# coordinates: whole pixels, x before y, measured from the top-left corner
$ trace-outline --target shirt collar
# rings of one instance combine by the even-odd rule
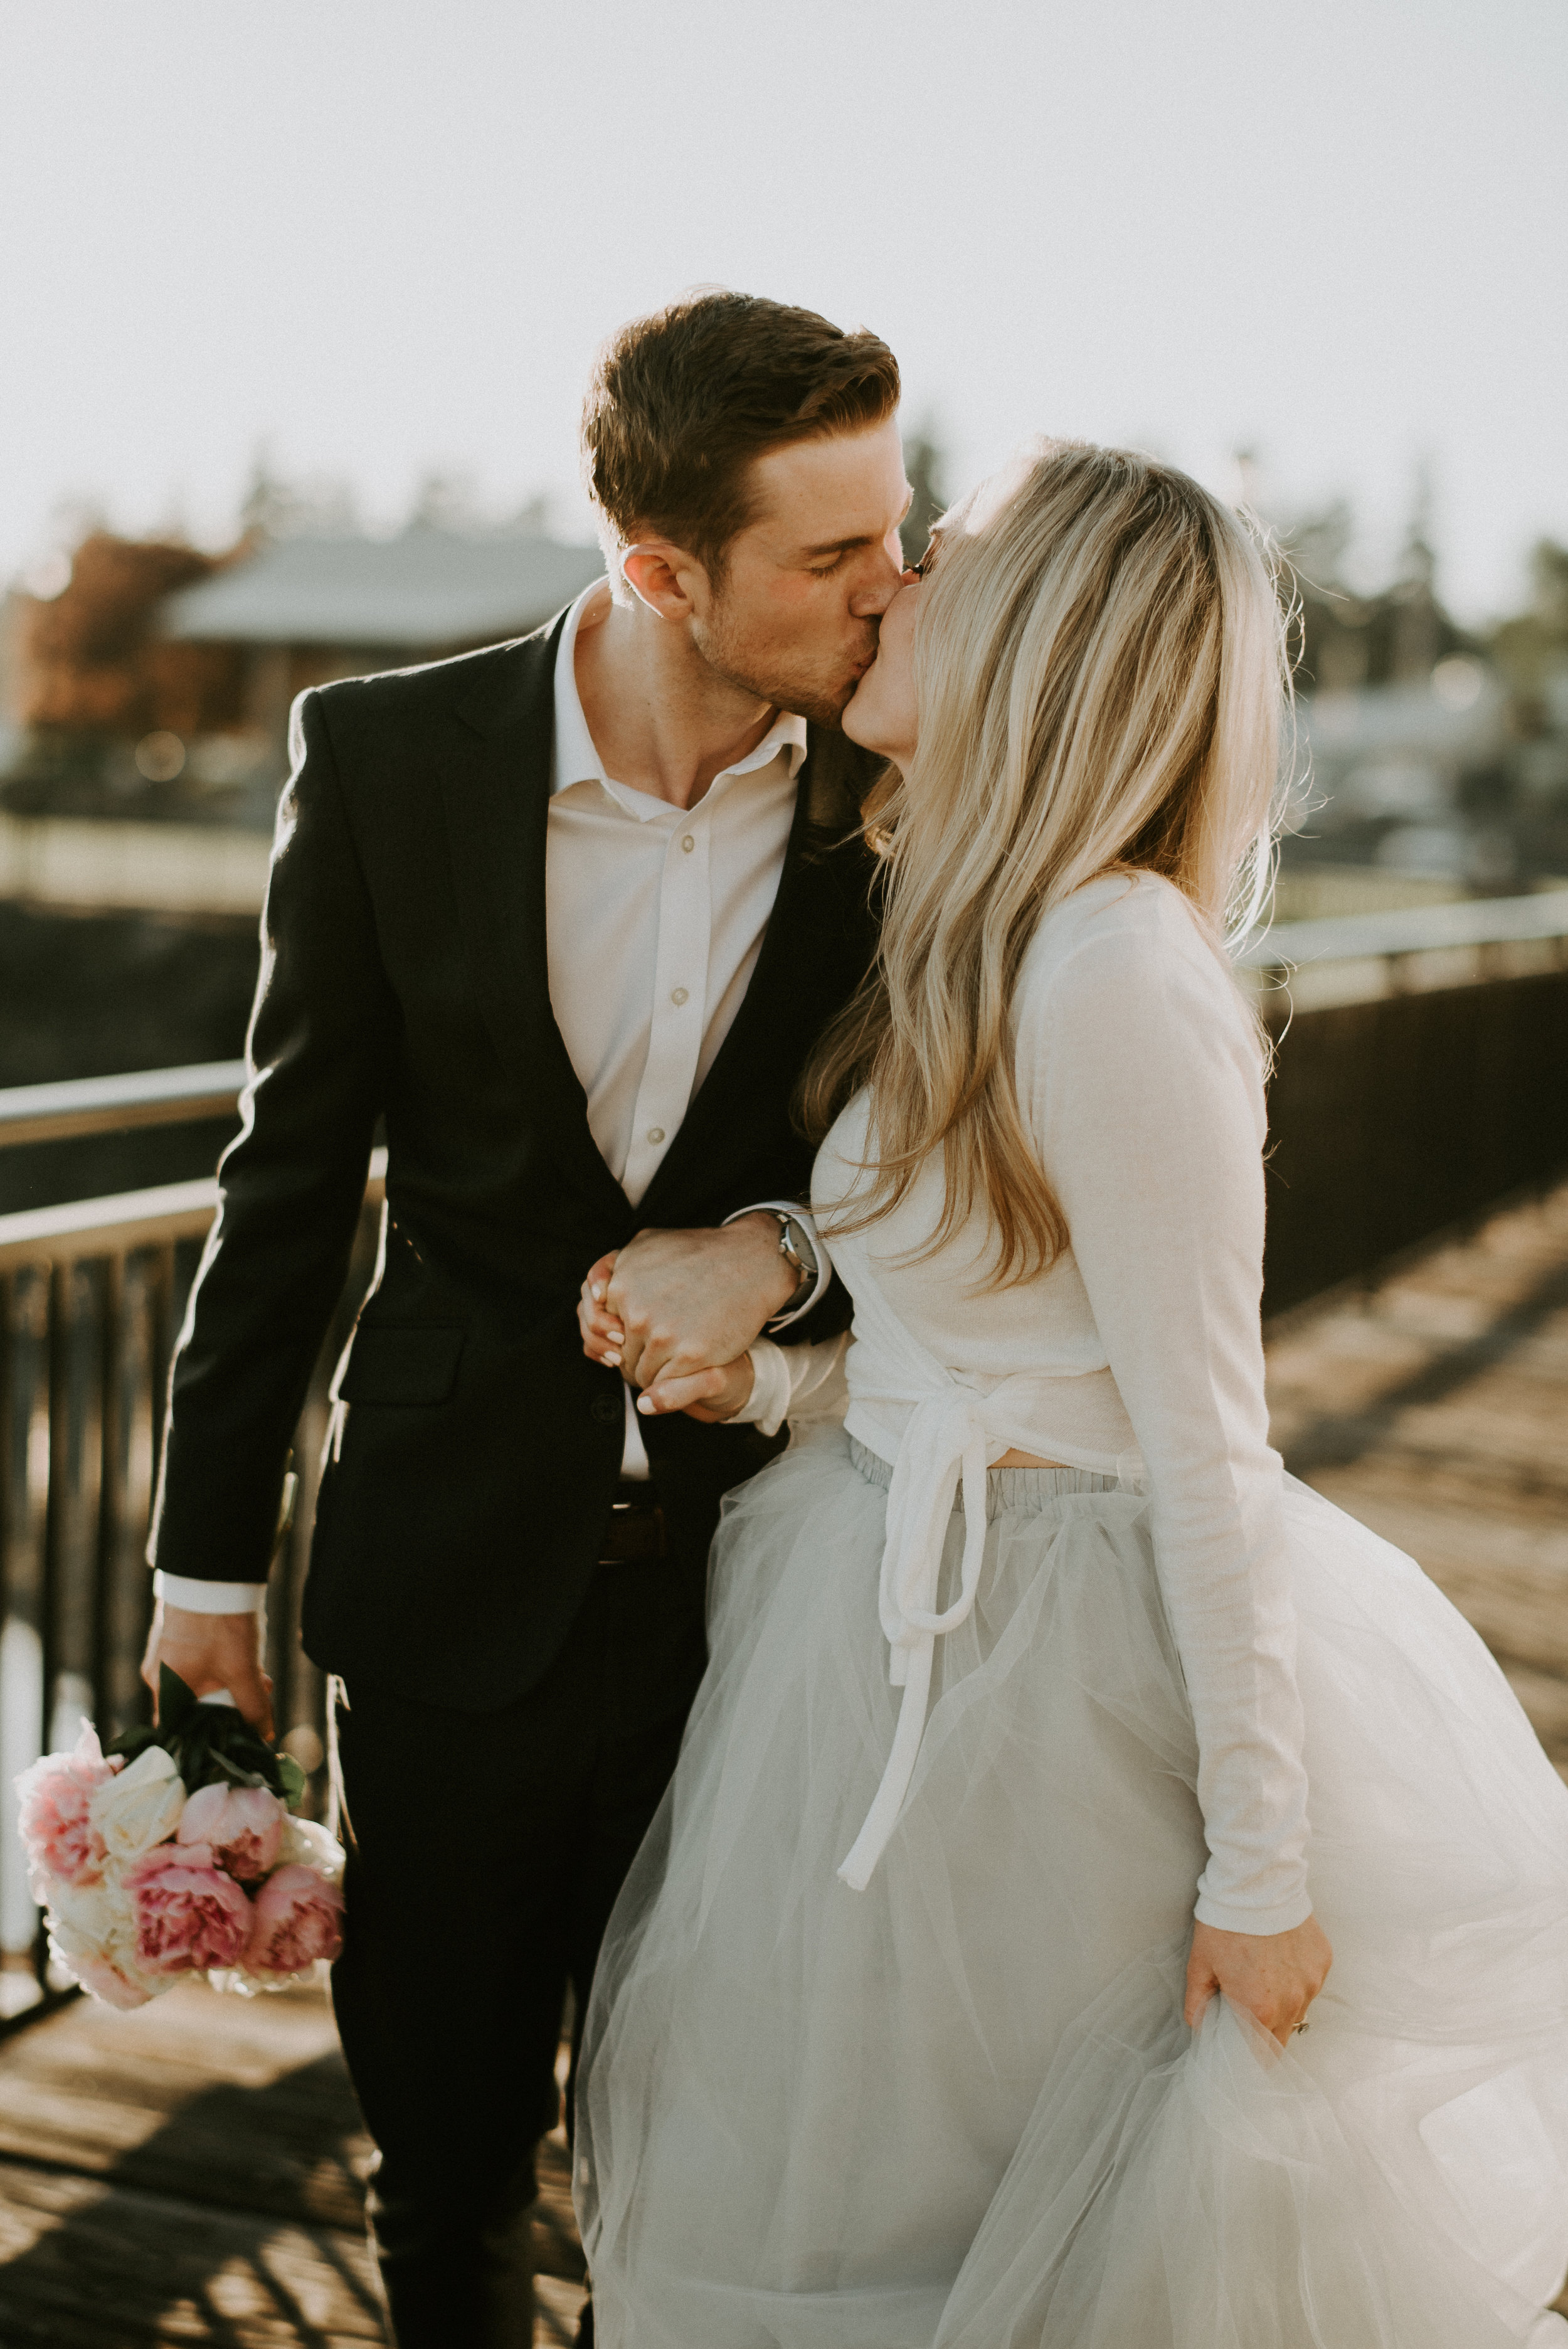
[[[554,676],[551,792],[553,798],[582,781],[597,781],[626,812],[651,815],[666,811],[667,803],[608,778],[590,733],[575,682],[574,657],[575,641],[581,619],[591,601],[609,593],[606,582],[598,579],[581,594],[568,612],[558,646]],[[742,776],[769,766],[784,750],[791,781],[797,775],[807,751],[807,721],[796,714],[780,712],[757,747],[717,778],[707,799],[727,776]]]

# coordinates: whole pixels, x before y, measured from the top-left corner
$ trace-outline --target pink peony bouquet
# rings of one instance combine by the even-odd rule
[[[119,2009],[139,2006],[185,1975],[205,1974],[216,1988],[253,1991],[282,1988],[337,1954],[341,1944],[343,1851],[325,1828],[293,1815],[305,1781],[291,1756],[271,1750],[232,1707],[201,1703],[179,1678],[165,1671],[160,1692],[160,1725],[130,1732],[105,1754],[86,1722],[75,1750],[44,1756],[17,1779],[21,1832],[56,1961],[92,1995]]]

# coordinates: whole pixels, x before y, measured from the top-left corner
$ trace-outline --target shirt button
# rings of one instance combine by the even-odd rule
[[[688,999],[688,990],[683,987],[677,987],[672,992],[670,999],[674,1005],[679,1007],[685,1005]]]
[[[650,1144],[656,1145],[662,1143],[665,1138],[665,1129],[656,1126],[648,1130],[647,1140]]]
[[[682,838],[681,844],[683,851],[690,854],[695,848],[696,843],[694,835],[688,833]]]

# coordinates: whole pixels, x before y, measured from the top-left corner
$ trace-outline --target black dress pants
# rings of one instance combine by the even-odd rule
[[[566,1988],[573,1989],[579,2035],[599,1946],[613,1902],[673,1771],[683,1728],[705,1666],[705,1561],[680,1557],[600,1566],[563,1650],[528,1696],[504,1710],[473,1714],[431,1707],[359,1684],[347,1685],[336,1717],[348,1855],[345,1948],[334,1973],[335,2005],[349,2070],[380,2158],[370,2199],[371,2230],[399,2349],[512,2349],[529,2337],[517,2313],[529,2292],[517,2251],[535,2190],[534,2147],[560,2115],[555,2066]]]

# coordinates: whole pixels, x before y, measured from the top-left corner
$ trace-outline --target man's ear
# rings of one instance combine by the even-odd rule
[[[651,538],[625,549],[621,557],[621,570],[634,595],[658,617],[674,622],[689,621],[707,590],[707,574],[695,557],[667,541]]]

